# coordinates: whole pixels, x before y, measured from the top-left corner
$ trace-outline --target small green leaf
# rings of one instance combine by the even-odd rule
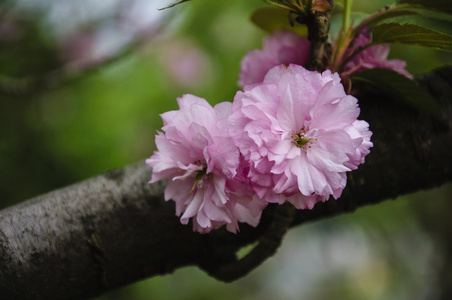
[[[275,6],[281,8],[291,11],[296,14],[299,15],[303,15],[305,12],[306,5],[305,0],[263,0],[263,1]],[[308,0],[311,1],[313,0]]]
[[[427,9],[431,9],[438,10],[443,12],[447,12],[452,13],[452,1],[450,0],[399,0],[398,3],[401,4],[409,4],[418,5],[423,7]]]
[[[261,7],[256,9],[251,16],[251,21],[259,27],[267,32],[271,33],[275,30],[286,29],[293,31],[300,35],[307,35],[307,26],[303,25],[296,22],[291,22],[290,16],[290,12],[288,10],[277,7]]]
[[[417,14],[396,17],[385,20],[372,27],[373,39],[373,43],[401,43],[423,46],[441,50],[452,51],[452,22],[444,19],[436,19]]]
[[[365,20],[365,27],[373,27],[382,22],[387,22],[388,19],[394,18],[396,17],[410,15],[419,14],[418,10],[414,12],[412,7],[406,8],[407,7],[400,8],[402,7],[391,7],[390,9],[382,11],[378,11],[378,12],[370,16],[369,19]]]
[[[283,0],[263,0],[263,1],[275,6],[285,9],[290,10],[294,10],[294,8],[293,4],[287,1]]]
[[[351,77],[352,82],[369,84],[375,87],[395,100],[406,104],[419,110],[428,112],[430,114],[442,120],[442,118],[440,109],[435,99],[424,89],[417,85],[415,81],[411,80],[404,76],[392,70],[380,68],[373,68],[364,70],[357,74]]]

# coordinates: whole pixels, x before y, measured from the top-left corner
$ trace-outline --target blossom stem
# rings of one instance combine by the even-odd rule
[[[352,37],[351,28],[350,28],[346,31],[341,30],[341,31],[338,35],[333,52],[332,60],[330,66],[331,69],[335,72],[339,72],[340,70],[340,64],[349,46],[352,41]]]
[[[345,9],[343,19],[343,23],[342,28],[343,32],[347,32],[350,26],[351,12],[351,11],[353,0],[345,0]]]
[[[341,33],[339,33],[333,53],[331,68],[334,71],[342,73],[342,71],[346,64],[363,51],[376,44],[371,42],[369,44],[359,48],[350,55],[344,59],[344,54],[356,36],[358,36],[363,29],[368,28],[377,23],[387,18],[414,13],[406,9],[411,7],[405,4],[402,4],[387,6],[364,20],[354,28],[350,24],[352,0],[345,0],[345,7],[344,18]]]

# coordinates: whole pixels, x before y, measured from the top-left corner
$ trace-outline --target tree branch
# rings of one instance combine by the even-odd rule
[[[170,273],[177,268],[188,265],[196,265],[211,272],[236,261],[235,253],[240,247],[252,243],[263,236],[271,225],[275,205],[271,205],[265,210],[260,224],[256,229],[241,224],[241,232],[235,235],[220,229],[204,235],[192,232],[191,226],[181,225],[174,213],[174,204],[163,200],[164,182],[146,184],[152,174],[144,161],[41,196],[0,211],[0,294],[3,299],[82,299],[95,296],[109,290],[155,275]],[[407,193],[440,185],[452,179],[452,68],[443,68],[429,74],[419,80],[438,100],[447,121],[447,125],[427,115],[375,94],[360,97],[361,118],[369,122],[373,135],[374,146],[364,165],[348,175],[348,185],[340,199],[316,204],[313,210],[298,211],[291,226],[351,211],[362,206],[375,203]]]
[[[325,43],[327,42],[329,30],[331,13],[334,5],[334,0],[328,0],[328,2],[330,9],[325,12],[320,12],[313,10],[309,11],[306,17],[306,24],[308,28],[308,38],[310,42],[310,52],[309,59],[306,66],[308,70],[318,71],[322,71],[323,65],[322,61],[325,47]]]

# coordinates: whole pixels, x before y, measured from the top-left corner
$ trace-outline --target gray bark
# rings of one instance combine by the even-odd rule
[[[241,232],[235,235],[220,229],[204,235],[192,232],[191,227],[182,225],[174,214],[174,204],[163,200],[164,182],[147,184],[152,172],[143,161],[41,196],[0,211],[0,299],[83,299],[95,296],[112,289],[152,276],[169,273],[182,266],[195,265],[207,270],[211,270],[234,261],[236,250],[264,236],[271,223],[275,205],[270,205],[264,212],[261,223],[256,229],[241,224]],[[377,203],[389,198],[419,190],[438,186],[452,179],[452,68],[441,68],[419,79],[420,84],[428,89],[439,102],[446,121],[440,121],[430,116],[375,93],[360,97],[361,119],[368,121],[374,134],[372,138],[374,145],[364,164],[348,175],[348,184],[341,198],[317,204],[313,210],[298,211],[292,226],[351,211],[362,206]]]

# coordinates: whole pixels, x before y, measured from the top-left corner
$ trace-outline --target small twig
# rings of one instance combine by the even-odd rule
[[[295,216],[296,208],[289,202],[275,208],[272,220],[267,230],[260,239],[258,244],[243,258],[232,262],[220,265],[216,265],[214,269],[206,270],[210,275],[219,280],[226,282],[230,282],[243,277],[253,270],[267,259],[275,254],[280,245],[285,234],[288,230]]]
[[[182,3],[189,1],[190,0],[180,0],[182,1],[178,1],[171,4],[165,7],[157,9],[159,10],[163,10],[174,7]]]

